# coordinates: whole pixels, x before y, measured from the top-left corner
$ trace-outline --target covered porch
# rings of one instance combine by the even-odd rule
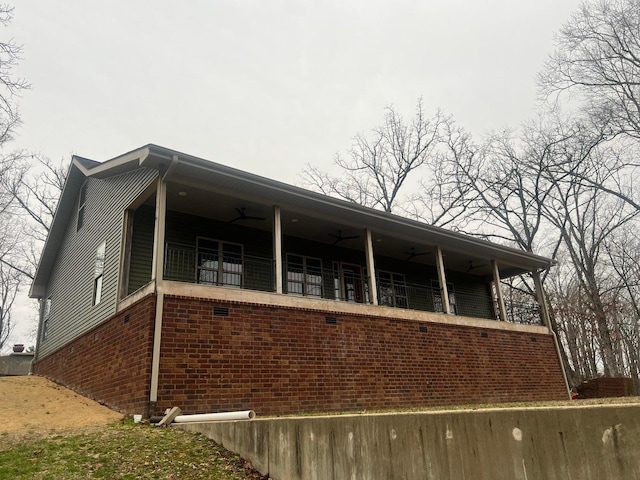
[[[153,189],[147,192],[126,213],[125,243],[120,298],[125,298],[153,281],[170,281],[209,287],[267,292],[312,300],[322,299],[353,304],[362,304],[518,323],[546,325],[544,304],[539,287],[535,298],[504,296],[500,280],[529,272],[539,286],[539,272],[551,265],[548,259],[430,226],[404,218],[351,204],[265,179],[256,182],[254,177],[239,178],[233,169],[225,175],[171,161]]]

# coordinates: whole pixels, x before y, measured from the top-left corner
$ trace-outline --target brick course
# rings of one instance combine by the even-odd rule
[[[155,314],[155,296],[149,296],[90,330],[70,343],[52,353],[34,364],[34,373],[54,380],[88,397],[101,402],[114,409],[128,413],[146,413],[148,409],[150,384],[153,329]]]

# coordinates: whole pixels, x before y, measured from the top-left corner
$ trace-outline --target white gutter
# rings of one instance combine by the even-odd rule
[[[568,381],[568,377],[565,369],[565,365],[562,359],[561,349],[557,335],[551,326],[551,324],[548,307],[542,283],[542,281],[539,270],[532,272],[537,299],[540,309],[540,315],[543,323],[550,333],[552,335],[556,351],[557,358],[561,368],[569,399],[571,399],[571,389]]]

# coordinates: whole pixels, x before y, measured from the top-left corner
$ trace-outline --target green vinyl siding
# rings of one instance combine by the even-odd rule
[[[78,196],[73,214],[67,219],[64,238],[56,255],[56,260],[48,280],[45,298],[51,298],[47,337],[39,343],[39,359],[62,346],[116,312],[120,260],[125,210],[157,177],[157,171],[148,169],[139,169],[132,172],[104,179],[88,178],[86,184],[86,195],[82,228],[77,229]],[[94,287],[96,250],[104,241],[106,245],[100,304],[94,305]]]
[[[151,281],[152,269],[155,214],[155,208],[147,205],[143,205],[134,212],[130,259],[129,282],[127,291],[128,295],[134,292]]]

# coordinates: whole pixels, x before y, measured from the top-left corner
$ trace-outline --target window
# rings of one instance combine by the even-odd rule
[[[322,298],[323,294],[322,262],[320,259],[297,255],[287,254],[287,292],[291,294],[295,294],[318,297]]]
[[[406,284],[404,275],[401,274],[383,271],[377,271],[377,277],[379,296],[378,301],[379,305],[391,306],[401,308],[408,308],[408,301]]]
[[[41,339],[44,340],[47,338],[49,327],[50,317],[51,303],[51,299],[49,296],[45,301],[42,307],[42,326]]]
[[[432,286],[433,297],[434,305],[434,311],[439,313],[443,312],[442,298],[440,288],[440,283],[436,280],[432,280],[431,284]],[[455,314],[457,313],[456,304],[456,299],[455,294],[454,287],[452,283],[447,282],[448,298],[449,296],[450,313]]]
[[[80,194],[78,206],[77,219],[77,232],[81,229],[84,223],[84,219],[86,203],[86,191],[87,183],[85,182],[81,189]]]
[[[198,238],[197,241],[197,282],[203,284],[242,287],[243,273],[243,245],[202,238]]]
[[[102,242],[98,247],[96,253],[94,276],[94,282],[93,305],[98,305],[101,300],[103,284],[103,278],[105,258],[106,246],[106,242]]]

